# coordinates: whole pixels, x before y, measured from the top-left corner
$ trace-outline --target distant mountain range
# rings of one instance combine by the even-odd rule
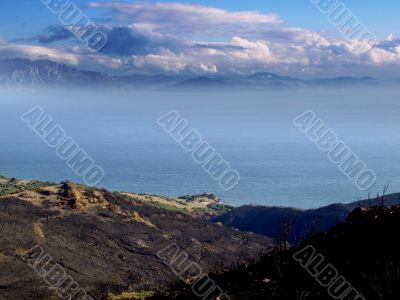
[[[251,89],[252,91],[294,88],[331,87],[375,86],[400,85],[400,80],[380,80],[369,77],[347,77],[303,79],[282,76],[266,72],[256,73],[249,76],[208,76],[170,75],[147,75],[111,76],[100,72],[84,71],[67,65],[46,60],[34,60],[16,58],[12,59],[0,59],[0,86],[24,86],[41,87],[54,86],[58,87],[62,86],[89,87],[123,89],[151,89],[168,91],[169,90],[230,90]]]
[[[53,85],[97,85],[107,83],[111,81],[112,77],[96,72],[83,71],[66,65],[46,60],[35,60],[35,61],[24,59],[2,59],[0,62],[0,84],[5,85],[25,85],[30,86]]]

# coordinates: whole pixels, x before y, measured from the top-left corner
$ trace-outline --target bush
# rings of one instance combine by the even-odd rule
[[[18,180],[14,179],[14,180],[10,179],[7,183],[0,183],[0,196],[3,196],[15,194],[26,190],[33,190],[51,185],[53,184],[46,182],[32,181],[26,184],[19,183]]]

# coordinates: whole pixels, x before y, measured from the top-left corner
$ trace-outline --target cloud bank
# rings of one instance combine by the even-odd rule
[[[289,75],[304,76],[365,76],[395,76],[400,63],[400,40],[389,35],[387,39],[376,43],[368,53],[357,52],[357,41],[334,37],[330,37],[323,33],[287,26],[277,14],[267,14],[255,11],[234,12],[206,6],[178,3],[143,3],[91,2],[87,8],[107,16],[102,23],[97,25],[107,35],[108,43],[99,53],[91,52],[82,45],[62,26],[52,25],[34,38],[36,45],[23,45],[16,43],[0,43],[0,57],[18,55],[31,58],[46,58],[95,69],[123,74],[138,73],[185,73],[208,74],[250,74],[261,71],[266,71]]]

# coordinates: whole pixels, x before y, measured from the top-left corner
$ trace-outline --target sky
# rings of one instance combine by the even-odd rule
[[[94,51],[83,42],[76,38],[51,10],[45,5],[45,1],[65,4],[69,0],[1,0],[0,5],[0,58],[23,57],[34,59],[49,59],[83,68],[113,74],[154,73],[224,75],[228,74],[241,75],[264,71],[299,77],[366,76],[396,78],[400,64],[400,17],[400,2],[396,0],[377,1],[361,0],[259,0],[234,1],[230,0],[150,1],[71,0],[96,27],[107,39],[105,46],[98,51]],[[324,14],[317,8],[325,5],[333,10],[335,1],[348,13],[344,17],[354,17],[370,38],[365,40],[351,37],[332,22],[329,12]]]

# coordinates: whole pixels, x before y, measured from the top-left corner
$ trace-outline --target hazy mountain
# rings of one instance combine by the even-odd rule
[[[90,85],[100,85],[111,81],[111,77],[101,73],[88,71],[84,71],[62,64],[46,60],[35,60],[17,59],[4,59],[0,60],[0,84],[7,85],[41,86],[54,85],[77,85],[81,86]]]
[[[242,89],[261,90],[314,87],[318,86],[325,87],[334,87],[392,85],[400,85],[398,80],[381,81],[370,77],[361,77],[361,78],[349,77],[304,79],[282,76],[276,74],[265,72],[256,73],[249,76],[231,76],[227,75],[213,76],[165,75],[144,75],[136,74],[124,76],[111,76],[98,72],[80,70],[67,65],[46,60],[32,60],[16,58],[14,59],[0,59],[0,85],[13,86],[65,86],[94,87],[124,89],[134,88],[135,89],[147,88],[167,90],[238,90]]]

